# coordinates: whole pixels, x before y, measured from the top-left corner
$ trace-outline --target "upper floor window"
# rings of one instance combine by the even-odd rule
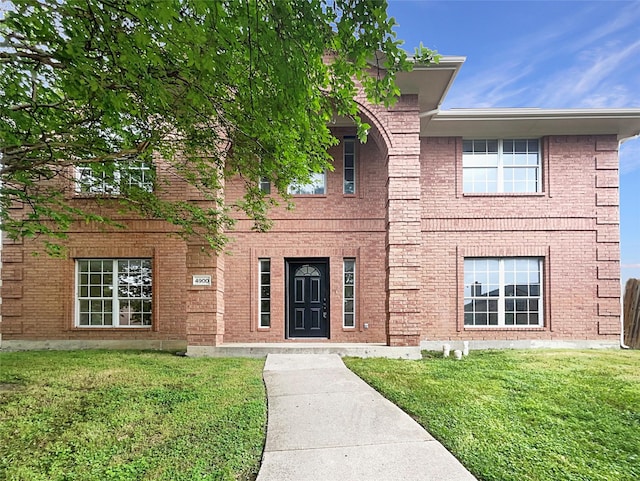
[[[103,194],[118,195],[126,188],[136,187],[151,193],[153,189],[155,175],[155,171],[152,165],[144,162],[118,162],[110,166],[99,164],[85,164],[76,166],[76,191],[80,193],[93,194]]]
[[[271,183],[268,178],[264,177],[261,177],[259,183],[259,188],[262,192],[266,194],[270,194],[271,192]]]
[[[541,191],[541,161],[539,139],[514,139],[512,140],[463,140],[463,192],[468,193],[535,193]]]
[[[355,137],[345,137],[343,145],[343,175],[344,181],[343,194],[354,194],[356,191],[356,180],[355,182],[356,170]]]
[[[527,327],[538,327],[543,325],[542,268],[542,258],[465,258],[464,263],[464,326]]]
[[[79,259],[76,263],[76,325],[82,327],[111,327],[150,326],[152,322],[152,259]]]
[[[320,173],[311,173],[309,183],[303,184],[291,184],[289,187],[289,193],[293,195],[324,195],[326,192],[326,172]]]

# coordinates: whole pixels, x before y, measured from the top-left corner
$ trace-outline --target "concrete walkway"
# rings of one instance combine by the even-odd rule
[[[378,393],[347,369],[338,355],[268,354],[264,370],[268,399],[268,423],[266,444],[261,467],[257,481],[382,481],[386,480],[419,481],[470,481],[475,479],[442,445],[405,413]]]

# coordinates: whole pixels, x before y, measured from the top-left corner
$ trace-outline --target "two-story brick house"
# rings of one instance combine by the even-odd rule
[[[2,254],[2,348],[145,347],[188,350],[193,356],[240,343],[274,343],[377,344],[439,348],[443,342],[470,340],[475,347],[555,345],[618,346],[620,329],[620,282],[618,148],[620,141],[640,133],[640,109],[596,110],[488,109],[438,110],[464,59],[445,56],[438,65],[400,75],[401,99],[391,110],[361,102],[361,115],[372,126],[367,143],[356,141],[354,126],[337,118],[332,130],[341,143],[331,150],[335,170],[317,175],[312,185],[292,186],[296,209],[275,208],[270,214],[275,226],[267,233],[253,232],[250,220],[240,217],[224,255],[203,254],[202,247],[166,235],[171,230],[164,222],[141,219],[121,219],[127,230],[106,230],[82,224],[68,233],[69,259],[30,256],[38,243],[5,241]],[[224,194],[230,203],[242,195],[243,182],[227,181]],[[168,195],[189,198],[191,192],[174,177]],[[92,196],[79,195],[69,201],[90,205]],[[157,176],[172,178],[159,161]]]

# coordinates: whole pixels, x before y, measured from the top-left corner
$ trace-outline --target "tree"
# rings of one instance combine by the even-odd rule
[[[1,229],[12,238],[43,236],[52,251],[71,223],[79,220],[108,223],[116,222],[67,201],[72,189],[119,195],[107,201],[134,213],[171,222],[184,237],[201,236],[216,250],[224,244],[223,231],[233,224],[230,208],[242,208],[255,222],[256,229],[268,229],[268,200],[259,188],[260,178],[267,178],[285,198],[288,184],[308,181],[310,173],[331,168],[327,148],[336,142],[327,125],[334,115],[353,117],[360,137],[365,138],[368,126],[359,120],[354,96],[361,85],[370,101],[390,105],[399,93],[394,81],[396,73],[412,68],[393,30],[394,20],[387,17],[385,0],[57,0],[16,0],[0,22],[0,67]],[[161,155],[171,169],[199,191],[205,203],[166,199],[159,184],[152,190],[153,170],[147,169],[155,155]],[[240,174],[246,181],[246,196],[237,206],[227,206],[219,194],[222,177]],[[416,51],[422,64],[437,60],[432,52],[421,47]]]

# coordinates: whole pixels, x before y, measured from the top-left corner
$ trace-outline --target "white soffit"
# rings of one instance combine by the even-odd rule
[[[439,108],[452,84],[466,57],[450,56],[443,56],[437,64],[431,64],[427,66],[415,65],[412,71],[408,72],[401,72],[397,74],[396,81],[403,95],[418,95],[419,103],[420,113],[428,112]]]
[[[640,109],[529,109],[455,109],[439,112],[430,119],[423,119],[421,126],[421,135],[433,137],[440,136],[453,136],[471,138],[505,138],[538,137],[549,135],[584,135],[615,134],[619,140],[624,140],[640,134]]]

